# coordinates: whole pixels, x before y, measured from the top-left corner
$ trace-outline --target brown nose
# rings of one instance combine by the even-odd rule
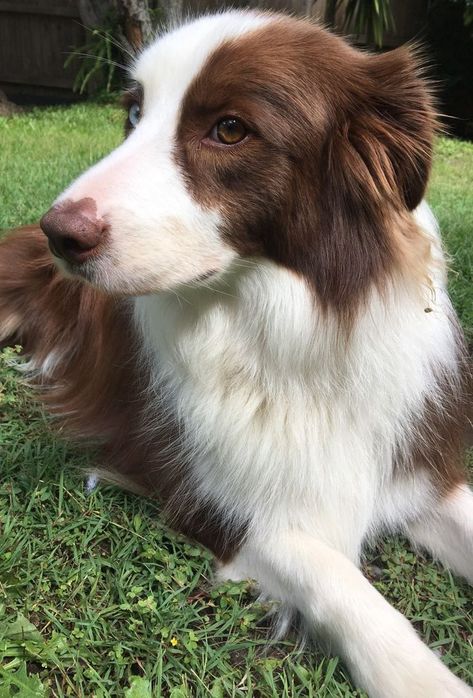
[[[48,238],[51,252],[55,255],[75,264],[80,264],[90,258],[104,237],[105,227],[104,221],[97,217],[95,201],[89,197],[73,202],[67,200],[51,208],[41,219],[40,226]]]

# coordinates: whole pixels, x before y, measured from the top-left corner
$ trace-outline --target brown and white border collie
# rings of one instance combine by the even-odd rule
[[[436,122],[432,99],[415,51],[406,47],[383,55],[364,54],[311,22],[267,13],[232,11],[194,20],[161,36],[135,60],[127,97],[127,137],[122,145],[75,181],[55,202],[38,227],[16,231],[0,247],[0,340],[21,343],[29,359],[27,369],[48,409],[57,416],[70,435],[102,444],[98,475],[160,499],[171,524],[215,552],[221,578],[255,578],[264,593],[299,611],[310,628],[323,635],[344,658],[356,682],[375,698],[465,698],[473,694],[423,643],[407,620],[384,600],[358,570],[363,546],[385,532],[400,532],[473,583],[473,497],[462,468],[462,434],[467,418],[467,361],[461,332],[446,291],[444,258],[435,221],[424,199]]]

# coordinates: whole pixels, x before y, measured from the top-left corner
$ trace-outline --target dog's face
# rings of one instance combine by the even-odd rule
[[[238,256],[265,256],[304,276],[326,303],[342,303],[383,270],[396,254],[384,224],[392,212],[412,210],[422,199],[429,167],[434,118],[428,93],[408,50],[375,57],[360,53],[340,39],[308,22],[273,15],[232,12],[198,20],[162,37],[141,54],[132,70],[133,84],[126,96],[127,137],[122,145],[73,183],[43,220],[43,228],[68,271],[80,275],[98,287],[114,293],[143,294],[205,280],[229,268]]]

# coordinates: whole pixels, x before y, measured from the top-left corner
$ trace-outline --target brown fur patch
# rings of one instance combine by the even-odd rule
[[[6,331],[0,334],[3,344],[21,343],[26,355],[39,367],[51,356],[50,369],[46,375],[33,375],[32,381],[48,411],[57,417],[56,424],[67,436],[99,446],[99,463],[104,463],[106,478],[143,494],[156,497],[163,503],[165,515],[175,529],[206,545],[222,560],[230,557],[243,538],[244,530],[225,525],[220,514],[197,500],[180,443],[178,425],[165,419],[157,404],[148,400],[149,375],[146,365],[140,359],[140,347],[132,327],[129,301],[107,297],[84,283],[63,277],[56,268],[47,247],[47,239],[38,227],[31,226],[17,231],[0,244],[0,328]]]
[[[398,244],[400,237],[410,237],[414,227],[407,213],[421,201],[429,174],[435,119],[431,96],[414,51],[405,48],[378,56],[358,52],[341,39],[310,23],[287,18],[275,18],[270,24],[237,39],[226,42],[212,54],[184,98],[175,154],[194,196],[205,206],[222,209],[226,221],[224,235],[241,254],[267,257],[304,276],[314,290],[321,305],[351,317],[373,283],[382,287],[388,275],[408,262],[405,257],[407,243]],[[228,148],[209,144],[208,136],[216,122],[225,116],[237,116],[247,125],[251,136],[243,142]],[[416,257],[419,241],[413,239],[411,259]]]
[[[473,380],[471,360],[463,340],[463,333],[453,317],[451,322],[456,324],[458,336],[458,375],[454,376],[445,374],[438,376],[438,387],[436,400],[429,398],[425,400],[423,410],[414,423],[414,435],[403,456],[398,455],[396,466],[401,472],[407,469],[423,469],[430,473],[441,495],[451,490],[457,485],[466,481],[467,477],[465,462],[465,445],[470,425],[470,420],[473,415]]]

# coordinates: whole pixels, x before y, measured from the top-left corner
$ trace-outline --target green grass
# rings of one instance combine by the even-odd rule
[[[46,421],[9,365],[12,349],[0,355],[0,683],[0,697],[62,696],[147,698],[151,696],[192,697],[350,697],[363,695],[354,689],[337,659],[326,658],[317,650],[297,652],[293,640],[268,646],[267,609],[254,601],[248,586],[231,584],[212,590],[210,555],[168,531],[161,523],[156,505],[108,487],[87,495],[78,470],[91,456],[72,450],[48,431]],[[121,114],[112,107],[82,105],[71,108],[37,111],[7,120],[0,118],[0,228],[36,220],[66,183],[121,140]],[[473,682],[473,639],[472,592],[465,584],[420,556],[415,556],[401,540],[387,540],[373,552],[366,570],[380,591],[414,622],[422,635],[452,669],[469,682]],[[429,197],[440,220],[452,259],[451,291],[468,336],[473,339],[473,304],[471,299],[473,208],[473,145],[441,139],[439,144]]]
[[[449,282],[451,295],[469,341],[473,342],[473,163],[473,143],[441,138],[437,144],[433,172],[427,197],[438,219],[444,240],[451,259]]]

